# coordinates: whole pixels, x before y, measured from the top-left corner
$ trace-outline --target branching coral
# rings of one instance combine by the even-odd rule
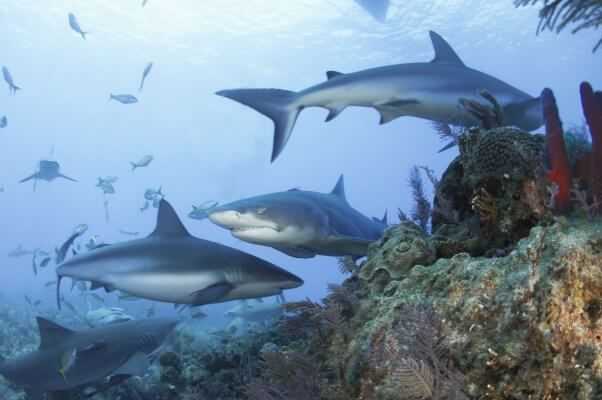
[[[419,167],[415,166],[411,170],[409,175],[408,182],[409,186],[412,190],[413,204],[411,215],[412,220],[418,224],[424,231],[428,231],[430,218],[432,213],[432,207],[429,201],[426,197],[424,182],[420,173]]]
[[[343,274],[354,274],[359,268],[355,261],[354,261],[352,257],[348,256],[343,256],[337,258],[339,269]]]
[[[565,29],[569,25],[574,24],[575,26],[571,32],[574,33],[587,28],[592,28],[597,29],[602,23],[602,3],[598,0],[514,0],[515,7],[522,6],[533,5],[537,3],[544,3],[539,13],[540,21],[537,29],[537,33],[546,30],[554,31],[558,33]],[[600,39],[593,49],[594,53],[602,44],[602,39]]]

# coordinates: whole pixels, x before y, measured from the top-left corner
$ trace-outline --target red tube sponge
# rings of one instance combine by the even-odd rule
[[[591,134],[592,142],[592,146],[590,162],[589,187],[591,198],[597,197],[598,201],[602,201],[602,96],[600,92],[594,92],[590,84],[586,82],[582,82],[580,86],[580,93],[583,112]]]
[[[554,95],[551,89],[545,88],[541,93],[541,105],[545,126],[546,143],[548,151],[549,160],[552,168],[548,173],[548,180],[554,183],[558,186],[558,192],[555,199],[554,206],[554,211],[561,214],[568,213],[571,207],[571,200],[570,195],[572,183],[571,169],[564,141],[562,125],[559,114]]]

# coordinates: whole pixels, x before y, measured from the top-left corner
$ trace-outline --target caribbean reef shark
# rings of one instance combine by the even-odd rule
[[[70,181],[77,182],[76,180],[69,177],[65,175],[60,172],[60,164],[56,160],[51,157],[40,161],[37,167],[37,172],[21,180],[20,183],[35,179],[34,188],[35,191],[37,180],[52,181],[58,178],[62,178]]]
[[[254,298],[282,294],[283,290],[300,286],[304,283],[300,278],[268,262],[238,250],[191,236],[181,222],[173,208],[166,200],[162,199],[159,206],[156,230],[148,237],[105,246],[71,258],[57,267],[57,300],[60,309],[60,282],[63,277],[92,282],[91,290],[103,287],[108,291],[119,290],[131,295],[152,300],[196,306],[238,299]]]
[[[384,22],[387,16],[387,12],[390,4],[390,0],[354,0],[376,20],[380,22]]]
[[[299,258],[311,258],[317,254],[335,256],[350,255],[356,257],[362,257],[366,255],[370,244],[379,239],[387,225],[386,212],[383,219],[368,218],[351,207],[346,199],[342,174],[331,193],[321,193],[296,189],[249,198],[214,208],[208,211],[208,218],[217,225],[230,230],[233,236],[248,242],[272,247],[291,256]]]
[[[149,366],[149,355],[159,347],[177,324],[176,319],[157,318],[119,322],[80,332],[76,332],[38,316],[37,320],[41,340],[39,349],[11,360],[0,357],[0,374],[12,383],[25,390],[28,400],[39,400],[44,393],[70,389],[94,383],[109,376],[123,378],[145,374]],[[71,362],[66,366],[64,362],[66,354],[71,355]]]
[[[482,102],[478,91],[485,90],[492,94],[504,109],[505,123],[529,131],[536,129],[543,124],[539,100],[519,90],[500,80],[479,71],[466,67],[448,43],[436,33],[431,31],[430,36],[435,52],[435,58],[429,63],[411,63],[375,68],[347,74],[334,71],[327,71],[327,81],[298,92],[276,89],[241,89],[223,90],[215,93],[250,107],[272,119],[275,125],[272,155],[272,162],[280,155],[289,139],[299,113],[306,107],[323,107],[330,111],[325,121],[331,121],[349,106],[367,107],[376,109],[381,116],[380,123],[384,124],[402,116],[410,116],[467,127],[480,125],[478,121],[458,103],[460,97]]]

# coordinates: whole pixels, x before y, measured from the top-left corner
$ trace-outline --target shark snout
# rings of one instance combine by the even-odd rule
[[[218,210],[213,211],[209,212],[208,216],[212,223],[224,228],[230,229],[241,225],[241,213],[235,210]]]

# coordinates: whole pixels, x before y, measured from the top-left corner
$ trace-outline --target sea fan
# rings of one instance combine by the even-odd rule
[[[399,387],[405,398],[418,399],[427,399],[433,395],[434,377],[430,368],[423,360],[417,361],[412,358],[405,358],[400,361],[398,369],[393,374],[393,379],[398,382]]]
[[[343,274],[352,274],[356,272],[359,268],[355,261],[354,261],[352,257],[348,256],[343,256],[337,258],[339,269]]]
[[[558,33],[565,29],[569,24],[576,24],[571,33],[575,33],[583,29],[590,28],[597,29],[602,23],[602,2],[599,0],[514,0],[515,7],[533,5],[537,3],[544,3],[539,13],[540,20],[537,30],[537,34],[545,30],[554,31]],[[602,39],[600,39],[593,49],[593,53],[602,46]]]
[[[316,363],[314,357],[304,357],[292,352],[283,353],[273,350],[267,350],[262,353],[263,361],[267,369],[261,378],[252,381],[247,387],[247,395],[249,399],[268,400],[319,400],[323,398],[320,393],[319,377],[315,367]]]

